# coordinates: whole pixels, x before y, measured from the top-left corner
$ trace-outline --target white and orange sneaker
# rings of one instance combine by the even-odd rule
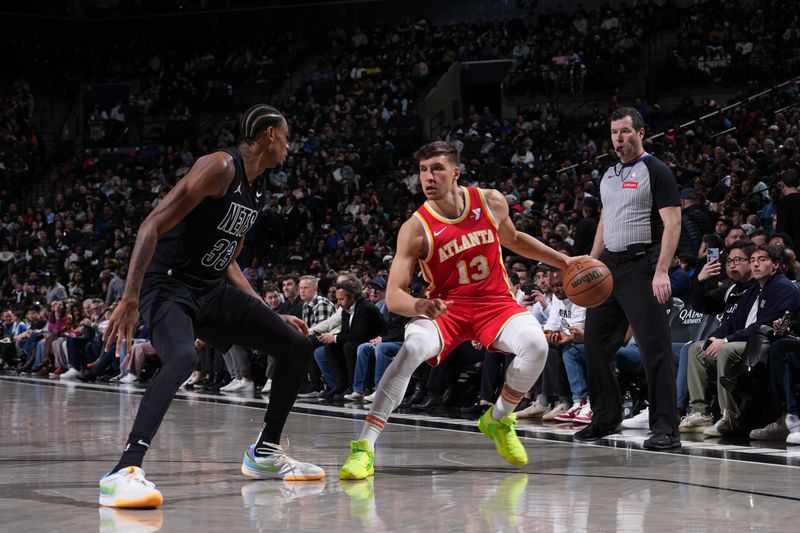
[[[253,479],[274,479],[286,481],[305,481],[318,480],[326,477],[323,469],[315,465],[298,461],[286,455],[282,447],[275,445],[270,446],[270,454],[265,456],[255,456],[255,449],[256,445],[254,444],[249,447],[244,456],[241,471],[244,476]]]
[[[163,502],[163,496],[155,487],[153,483],[146,480],[144,472],[140,467],[130,466],[113,473],[109,473],[102,477],[99,483],[99,504],[108,507],[144,509],[159,507]]]

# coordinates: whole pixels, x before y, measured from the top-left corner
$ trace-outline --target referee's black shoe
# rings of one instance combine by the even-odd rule
[[[593,442],[601,439],[616,432],[617,426],[606,425],[592,422],[584,428],[574,434],[573,439],[579,442]]]
[[[655,451],[663,451],[676,449],[680,449],[682,445],[679,437],[657,433],[644,441],[643,446],[644,449]]]

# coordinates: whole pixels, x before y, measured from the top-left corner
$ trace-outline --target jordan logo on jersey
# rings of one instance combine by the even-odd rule
[[[494,243],[495,239],[494,232],[487,230],[478,230],[464,234],[459,237],[448,242],[439,248],[439,258],[441,264],[456,255],[470,248],[484,244]]]
[[[223,219],[216,228],[228,234],[238,237],[244,236],[256,220],[258,212],[245,206],[235,203],[231,203],[227,213]]]
[[[479,208],[474,208],[476,209],[472,209],[472,211],[474,218],[476,221],[479,220],[481,213],[481,209]]]
[[[238,194],[240,194],[242,193],[241,188],[241,182],[237,187],[234,192]]]

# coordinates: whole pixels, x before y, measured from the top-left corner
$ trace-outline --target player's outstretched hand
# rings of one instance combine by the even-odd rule
[[[453,304],[453,301],[446,301],[436,298],[438,299],[418,299],[415,305],[415,310],[418,315],[426,316],[427,318],[434,319],[442,315],[447,314],[448,307]]]
[[[117,305],[109,319],[107,327],[103,336],[104,346],[104,351],[108,352],[117,340],[125,340],[127,344],[127,352],[130,353],[133,345],[133,338],[137,328],[139,320],[138,302],[129,300],[123,298]],[[115,350],[116,358],[120,357],[122,342],[117,342]]]
[[[571,266],[572,264],[589,259],[591,259],[591,256],[585,255],[580,255],[582,256],[566,257],[565,264],[565,270]]]
[[[309,336],[309,331],[308,327],[305,322],[298,318],[294,316],[290,315],[278,315],[283,319],[285,323],[292,327],[300,333],[305,336]]]

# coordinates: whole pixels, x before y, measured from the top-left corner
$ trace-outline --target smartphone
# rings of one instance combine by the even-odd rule
[[[789,310],[785,311],[780,323],[778,330],[779,335],[784,335],[788,332],[792,317],[792,313]]]
[[[718,261],[720,256],[719,249],[717,248],[709,248],[708,251],[707,258],[707,262]]]
[[[529,283],[522,285],[521,289],[523,293],[529,296],[530,296],[535,289],[535,288],[534,284],[530,283]]]
[[[567,318],[561,318],[560,323],[561,329],[563,334],[568,337],[572,337],[572,333],[569,328],[569,322],[565,319]]]

